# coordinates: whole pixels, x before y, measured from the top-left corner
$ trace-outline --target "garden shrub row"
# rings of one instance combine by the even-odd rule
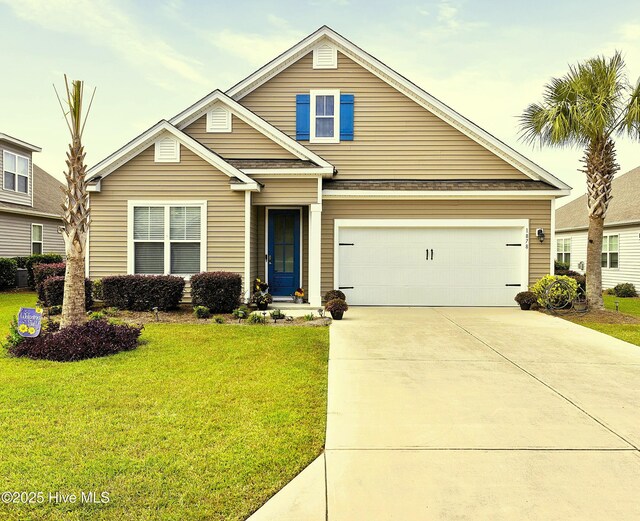
[[[49,278],[54,277],[64,277],[66,269],[66,263],[60,262],[61,263],[42,264],[38,264],[33,267],[33,271],[34,285],[40,301],[45,302],[44,282]]]
[[[242,279],[240,275],[235,273],[218,271],[220,272],[204,272],[191,276],[191,292],[192,302],[194,306],[203,306],[209,309],[211,313],[230,313],[237,308],[240,303],[242,294]]]
[[[43,296],[39,297],[41,301],[46,307],[59,306],[63,305],[65,276],[53,276],[44,280],[44,281],[40,286]],[[88,311],[93,306],[92,289],[92,284],[89,279],[85,279],[85,306]]]
[[[27,270],[29,287],[35,290],[34,266],[42,264],[51,264],[64,262],[62,255],[49,253],[50,254],[36,254],[24,258],[24,266]]]
[[[185,282],[182,277],[167,275],[126,275],[122,276],[109,276],[101,279],[102,297],[106,307],[116,307],[120,309],[139,311],[148,311],[156,307],[161,311],[166,311],[176,309],[183,297]]]
[[[16,277],[17,269],[22,268],[27,268],[28,284],[31,289],[35,289],[36,287],[34,276],[34,269],[36,265],[45,264],[60,263],[63,259],[61,255],[57,254],[36,254],[25,257],[0,258],[0,290],[10,289],[16,287]]]
[[[9,289],[15,287],[16,283],[17,261],[12,258],[0,258],[0,290]]]

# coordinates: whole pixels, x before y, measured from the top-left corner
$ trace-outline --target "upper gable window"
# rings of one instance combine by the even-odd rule
[[[337,69],[337,48],[333,45],[326,43],[322,43],[313,49],[313,69]]]
[[[29,190],[29,158],[16,154],[10,152],[4,151],[3,156],[3,189],[27,194]]]
[[[154,158],[155,162],[163,162],[176,163],[180,162],[180,143],[174,136],[166,136],[155,142],[155,156]]]
[[[310,98],[311,118],[310,125],[310,142],[327,143],[338,143],[340,140],[340,91],[336,90],[318,90],[310,92]]]
[[[206,128],[207,132],[218,133],[228,133],[232,131],[232,116],[230,111],[224,107],[219,106],[214,108],[207,113],[206,124]]]

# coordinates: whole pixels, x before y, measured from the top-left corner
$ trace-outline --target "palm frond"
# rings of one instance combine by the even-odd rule
[[[631,91],[627,106],[620,127],[621,131],[626,132],[631,139],[640,140],[640,77]]]

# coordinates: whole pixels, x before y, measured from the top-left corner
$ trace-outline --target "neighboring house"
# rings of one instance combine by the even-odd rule
[[[266,278],[275,297],[287,297],[302,285],[312,306],[320,305],[323,292],[339,287],[352,305],[514,305],[513,296],[552,269],[552,218],[556,198],[567,195],[571,188],[332,30],[323,27],[224,93],[216,90],[171,119],[160,122],[90,169],[92,221],[87,274],[93,279],[113,274],[140,273],[192,274],[200,271],[227,270],[243,275],[247,297],[253,277]],[[547,235],[542,243],[536,233]]]
[[[614,179],[612,183],[612,199],[605,219],[603,247],[601,259],[603,288],[610,288],[620,283],[630,282],[640,288],[640,166]],[[556,236],[557,260],[570,263],[570,269],[584,273],[587,259],[587,234],[589,221],[586,194],[559,208],[556,212]]]
[[[0,257],[12,257],[43,253],[57,253],[64,254],[64,242],[57,228],[63,224],[60,216],[62,200],[61,183],[33,163],[32,152],[40,152],[41,148],[4,134],[0,133],[0,170],[2,174],[2,183],[0,191]]]

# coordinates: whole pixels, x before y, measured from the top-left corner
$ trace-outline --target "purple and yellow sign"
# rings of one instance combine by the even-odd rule
[[[18,315],[18,331],[21,336],[26,337],[36,337],[40,334],[42,319],[42,308],[20,308]]]

